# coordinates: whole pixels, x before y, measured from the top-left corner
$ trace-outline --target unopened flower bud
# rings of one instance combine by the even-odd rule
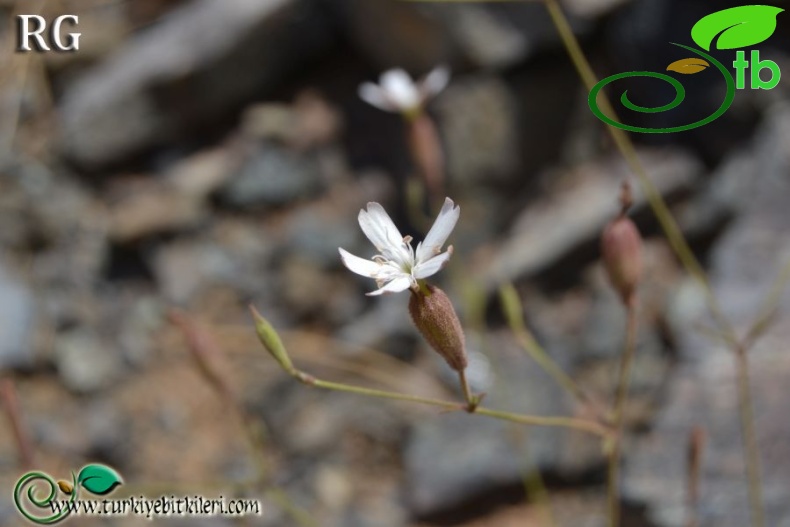
[[[637,228],[631,219],[624,215],[620,215],[605,227],[602,237],[602,246],[603,263],[612,285],[618,293],[625,304],[630,305],[634,300],[635,291],[641,276],[642,270],[641,237]]]
[[[264,347],[275,359],[286,372],[292,374],[296,371],[278,334],[268,321],[259,314],[255,307],[250,306],[250,310],[254,318],[256,331],[260,341]]]
[[[467,360],[464,335],[461,324],[449,298],[442,290],[435,286],[426,284],[412,293],[409,304],[409,311],[416,327],[428,342],[447,362],[450,367],[459,372],[464,370],[467,366]]]

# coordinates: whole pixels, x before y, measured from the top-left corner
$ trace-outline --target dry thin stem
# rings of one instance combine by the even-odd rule
[[[220,400],[227,406],[237,419],[244,432],[250,451],[256,462],[257,476],[254,485],[265,486],[270,497],[274,501],[302,527],[314,527],[316,523],[309,514],[294,504],[285,491],[273,484],[267,483],[268,479],[269,465],[265,455],[266,443],[265,427],[250,415],[232,388],[233,384],[222,367],[223,353],[211,332],[191,317],[179,311],[174,310],[169,313],[170,320],[181,330],[187,345],[187,349],[203,379],[212,387]]]
[[[24,422],[21,411],[16,389],[12,379],[3,377],[0,381],[0,402],[4,408],[14,437],[16,442],[22,467],[31,468],[33,465],[34,451],[28,430]]]
[[[347,384],[322,380],[303,372],[297,371],[294,376],[306,385],[332,390],[379,398],[404,401],[438,407],[448,411],[468,411],[468,405],[460,402],[443,400],[395,392],[384,391]],[[474,410],[475,414],[483,415],[522,424],[538,426],[560,427],[569,428],[608,438],[611,434],[607,427],[597,422],[581,419],[562,417],[548,417],[528,415],[490,409],[478,405]]]
[[[738,338],[732,325],[722,312],[703,268],[691,250],[668,207],[647,174],[628,135],[624,131],[608,125],[606,128],[629,165],[638,178],[649,203],[661,226],[671,246],[687,270],[701,285],[705,293],[708,307],[724,339],[737,344]],[[735,344],[732,348],[737,357],[739,402],[742,431],[746,453],[751,514],[755,527],[763,527],[764,523],[761,495],[761,483],[758,464],[758,453],[755,438],[747,363],[744,346]],[[593,88],[597,80],[562,10],[556,0],[543,0],[578,73],[589,91]],[[614,110],[603,92],[601,106],[607,114],[615,116]]]
[[[671,213],[666,203],[648,175],[637,154],[635,148],[628,135],[621,129],[611,126],[605,126],[616,145],[637,177],[648,201],[672,248],[687,270],[703,287],[709,309],[721,331],[734,336],[734,331],[730,323],[722,313],[703,268],[694,254]],[[557,0],[543,0],[571,59],[587,89],[591,90],[598,81],[571,28]],[[616,114],[606,95],[601,92],[601,108],[608,114],[614,116]]]
[[[687,527],[698,527],[699,523],[698,513],[699,495],[700,475],[702,458],[705,442],[705,432],[703,428],[695,426],[690,433],[688,449],[687,468]]]
[[[754,424],[753,406],[750,386],[747,349],[740,345],[735,351],[738,382],[738,390],[739,412],[743,437],[743,441],[746,476],[749,483],[749,495],[752,523],[755,527],[764,527],[765,523],[764,512],[762,506],[762,498],[760,468],[760,459]]]
[[[637,320],[634,300],[626,303],[627,315],[627,322],[625,346],[622,356],[613,410],[613,423],[615,430],[615,435],[609,455],[609,479],[608,483],[609,501],[609,511],[610,527],[618,527],[620,523],[620,510],[618,490],[619,485],[620,460],[622,445],[622,437],[625,409],[627,401],[631,369],[636,346]]]

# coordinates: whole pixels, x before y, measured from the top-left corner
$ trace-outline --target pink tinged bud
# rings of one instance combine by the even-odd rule
[[[444,175],[444,156],[439,134],[430,116],[422,112],[409,122],[408,139],[413,160],[419,171],[432,197],[438,196],[442,194]]]
[[[634,300],[635,291],[641,276],[642,270],[641,237],[637,228],[631,219],[623,214],[608,224],[604,230],[602,237],[602,246],[603,263],[612,285],[621,297],[625,304],[631,304]]]
[[[409,304],[409,310],[414,324],[426,340],[447,362],[450,367],[459,372],[464,370],[467,366],[467,358],[465,350],[465,339],[461,324],[450,300],[442,290],[432,285],[425,285],[415,292],[413,289]]]

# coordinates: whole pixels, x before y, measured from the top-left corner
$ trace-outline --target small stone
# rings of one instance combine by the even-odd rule
[[[433,106],[437,114],[442,137],[445,143],[447,171],[462,184],[477,184],[494,181],[501,182],[511,176],[519,163],[518,138],[518,121],[515,99],[504,82],[494,75],[479,75],[455,79],[437,98]]]
[[[113,385],[121,373],[122,367],[120,357],[117,352],[107,345],[89,329],[78,328],[56,335],[54,345],[54,356],[60,377],[66,387],[74,392],[81,393],[93,392]]]
[[[530,203],[516,219],[510,234],[484,274],[484,280],[491,288],[496,284],[533,275],[554,265],[579,247],[597,241],[604,226],[617,211],[618,184],[630,174],[627,166],[618,158],[609,158],[580,166],[565,174],[547,173],[549,189],[537,202]],[[675,151],[645,151],[640,154],[651,178],[665,197],[692,189],[702,176],[702,168],[698,161],[686,153]],[[646,198],[637,191],[634,201],[634,211],[646,206]]]
[[[7,368],[29,368],[34,364],[33,337],[36,321],[36,308],[34,298],[27,286],[12,277],[4,268],[0,266],[0,370]]]
[[[253,208],[259,206],[282,206],[312,196],[324,187],[316,160],[308,156],[300,155],[272,144],[263,144],[221,191],[222,198],[228,205],[241,208]]]
[[[180,193],[168,185],[158,184],[154,182],[146,182],[136,186],[110,207],[110,238],[117,243],[128,243],[151,235],[182,230],[197,225],[206,217],[206,211],[200,201],[191,196]]]

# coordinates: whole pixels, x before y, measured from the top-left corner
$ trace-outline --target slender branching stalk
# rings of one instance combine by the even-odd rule
[[[342,392],[352,393],[369,397],[389,399],[421,404],[438,407],[448,411],[468,411],[469,407],[468,403],[462,402],[442,400],[397,392],[385,391],[336,382],[322,380],[301,371],[296,371],[294,375],[298,380],[309,386]],[[557,427],[569,428],[606,438],[611,435],[610,430],[604,425],[594,421],[582,419],[563,417],[549,417],[528,415],[486,408],[481,406],[474,407],[473,413],[521,424],[538,426]]]
[[[705,432],[703,428],[699,426],[694,426],[690,433],[687,456],[687,518],[686,527],[698,527],[699,523],[698,513],[700,490],[700,478],[702,459],[705,443]]]
[[[747,351],[745,347],[739,346],[735,351],[737,363],[739,413],[742,429],[746,477],[749,483],[749,496],[752,524],[756,527],[764,527],[765,523],[762,498],[759,453],[754,424],[753,405],[751,395]]]
[[[734,330],[728,320],[723,315],[710,285],[705,271],[688,244],[664,199],[648,175],[629,136],[621,129],[611,126],[606,126],[607,130],[631,169],[637,176],[647,199],[670,245],[687,270],[703,287],[709,308],[721,331],[732,334]],[[587,90],[591,90],[598,81],[557,0],[543,0],[564,45]],[[611,116],[617,115],[606,95],[601,92],[601,108]]]
[[[688,271],[703,287],[710,312],[720,332],[730,342],[739,342],[733,326],[723,314],[703,268],[689,246],[668,207],[646,172],[628,135],[618,128],[607,126],[609,132],[618,148],[639,180],[646,197],[664,232],[670,245]],[[751,515],[754,527],[764,527],[764,515],[762,507],[759,459],[754,429],[752,405],[749,384],[747,349],[744,344],[733,346],[736,362],[738,381],[738,399],[747,470]],[[557,0],[543,0],[566,48],[579,74],[589,91],[598,81],[557,1]],[[615,116],[614,109],[604,94],[601,106],[605,112]]]
[[[21,465],[26,468],[31,468],[33,465],[34,451],[28,429],[24,422],[15,385],[11,378],[0,378],[0,404],[5,410],[11,431],[12,431],[19,455]]]
[[[636,345],[637,323],[635,302],[631,301],[626,304],[627,316],[626,338],[619,371],[612,416],[615,432],[609,455],[608,482],[609,523],[610,527],[618,527],[620,523],[619,478],[622,446],[623,426],[630,382],[630,377]]]
[[[301,527],[316,527],[316,522],[307,512],[296,506],[284,490],[270,482],[268,461],[265,456],[266,446],[266,437],[264,425],[249,414],[234,390],[232,383],[221,366],[222,352],[212,333],[183,313],[174,310],[169,313],[170,320],[181,330],[187,344],[187,348],[201,376],[212,388],[224,406],[230,410],[237,420],[244,433],[251,454],[255,459],[257,471],[256,478],[247,485],[264,488],[267,495],[276,503]]]
[[[551,357],[548,353],[537,341],[527,327],[523,319],[523,308],[517,292],[512,283],[501,285],[499,292],[501,305],[509,326],[521,348],[547,373],[553,378],[556,383],[581,403],[600,413],[599,404],[565,372]]]

